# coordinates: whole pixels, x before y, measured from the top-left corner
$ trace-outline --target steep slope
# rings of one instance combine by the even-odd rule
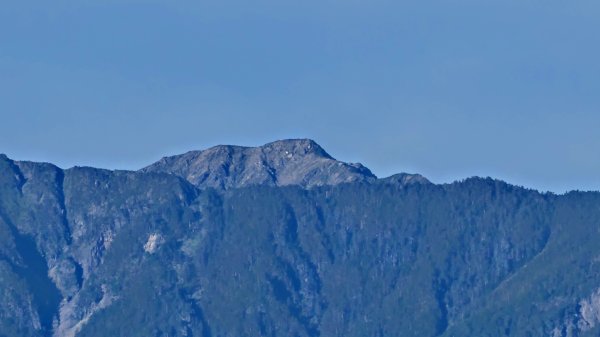
[[[368,169],[360,164],[350,164],[337,161],[328,154],[314,141],[306,139],[276,141],[259,147],[221,146],[216,146],[203,151],[192,151],[179,156],[166,157],[140,171],[145,172],[164,172],[174,174],[184,178],[199,188],[209,187],[221,189],[225,189],[257,185],[277,186],[296,185],[307,187],[330,185],[347,182],[367,181],[377,179]]]
[[[472,178],[451,184],[436,185],[419,176],[402,174],[379,180],[366,179],[337,185],[283,186],[250,184],[241,188],[199,188],[180,176],[166,173],[112,171],[89,168],[60,169],[50,164],[17,162],[0,155],[0,336],[206,336],[308,336],[596,336],[600,327],[600,230],[600,193],[543,194],[490,179]]]

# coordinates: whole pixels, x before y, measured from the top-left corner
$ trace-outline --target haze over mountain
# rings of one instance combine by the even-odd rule
[[[600,330],[600,192],[541,193],[488,178],[471,178],[450,184],[434,184],[417,174],[400,174],[379,180],[364,165],[339,162],[312,140],[284,140],[258,147],[220,146],[163,159],[139,171],[112,171],[79,166],[63,170],[51,164],[15,161],[0,154],[0,336],[200,336],[204,337],[235,336],[598,336]]]

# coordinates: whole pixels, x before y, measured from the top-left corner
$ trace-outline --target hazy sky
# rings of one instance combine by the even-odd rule
[[[313,138],[337,159],[363,163],[380,177],[399,172],[419,172],[436,182],[448,182],[474,175],[491,176],[529,187],[560,192],[567,189],[600,190],[600,4],[597,0],[559,1],[550,0],[364,1],[359,0],[245,1],[207,1],[61,0],[55,1],[5,1],[0,10],[0,151],[12,158],[52,162],[66,168],[75,165],[136,169],[167,155],[219,144],[259,145],[280,138]]]

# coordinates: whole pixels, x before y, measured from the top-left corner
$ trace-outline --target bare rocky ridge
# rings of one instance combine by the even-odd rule
[[[143,172],[162,172],[174,174],[184,178],[199,188],[210,187],[220,189],[226,189],[256,185],[278,186],[297,185],[308,188],[316,186],[333,185],[341,183],[365,181],[373,181],[378,179],[369,169],[358,163],[346,163],[336,160],[315,142],[308,139],[279,140],[259,147],[248,147],[224,145],[217,146],[201,151],[193,151],[180,155],[163,158],[159,161],[141,170]]]
[[[405,185],[418,184],[431,184],[431,182],[426,178],[419,174],[398,173],[386,178],[379,179],[379,182],[391,184]]]

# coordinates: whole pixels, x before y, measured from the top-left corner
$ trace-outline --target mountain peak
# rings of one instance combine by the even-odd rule
[[[419,174],[399,173],[400,174],[395,174],[386,178],[381,179],[382,182],[387,183],[391,183],[403,185],[424,184],[431,184],[431,182],[426,178]]]
[[[265,144],[261,147],[266,151],[270,151],[283,153],[286,156],[291,156],[298,155],[302,156],[309,155],[313,155],[325,158],[334,160],[322,147],[313,140],[309,139],[287,139],[283,140],[280,140]]]
[[[202,151],[193,151],[180,155],[167,157],[141,170],[145,172],[164,172],[181,176],[200,188],[211,187],[221,189],[225,189],[255,185],[282,186],[291,185],[298,185],[304,187],[310,187],[376,179],[369,169],[359,164],[341,162],[336,160],[314,141],[309,139],[288,139],[280,140],[256,147],[247,147],[227,145],[218,145]]]

